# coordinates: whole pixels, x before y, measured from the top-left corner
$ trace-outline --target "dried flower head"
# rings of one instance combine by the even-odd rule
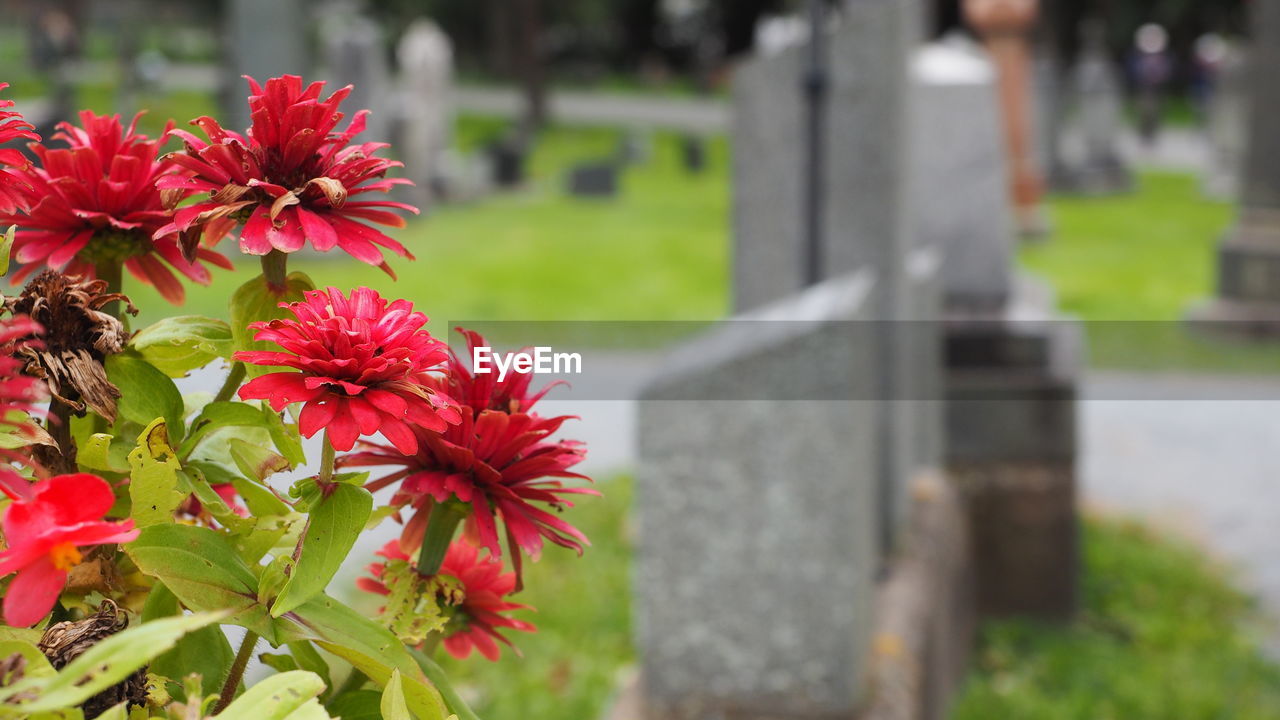
[[[26,286],[19,296],[4,299],[5,310],[16,315],[26,315],[44,327],[46,333],[43,345],[27,345],[18,352],[27,361],[26,370],[28,374],[44,379],[52,395],[81,415],[88,409],[114,423],[120,391],[108,380],[103,364],[107,356],[121,352],[130,336],[118,318],[101,310],[107,304],[118,301],[126,303],[131,314],[137,312],[122,293],[106,293],[107,283],[102,280],[82,280],[50,270],[41,273]]]
[[[60,622],[48,628],[41,637],[38,647],[55,669],[61,669],[100,642],[125,629],[128,625],[127,617],[121,612],[116,603],[108,599],[100,604],[98,612],[81,620]],[[97,717],[117,704],[141,705],[146,703],[148,686],[147,669],[143,667],[132,673],[122,681],[89,698],[81,705],[86,717]]]

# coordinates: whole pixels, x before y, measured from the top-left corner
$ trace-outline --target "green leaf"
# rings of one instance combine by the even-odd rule
[[[0,276],[7,274],[10,263],[10,257],[12,245],[15,237],[16,226],[10,226],[6,232],[0,236]]]
[[[384,720],[413,720],[408,708],[403,691],[402,680],[399,671],[394,670],[384,689],[380,703],[380,707]]]
[[[267,449],[244,441],[238,438],[232,438],[229,442],[231,456],[239,469],[249,478],[261,481],[274,474],[290,469],[290,464],[286,458]]]
[[[214,717],[218,720],[298,720],[314,717],[329,718],[316,699],[325,688],[325,682],[318,676],[308,671],[290,671],[271,676],[250,687],[224,710]]]
[[[288,461],[291,467],[298,467],[306,463],[301,437],[296,424],[286,424],[279,413],[277,413],[264,403],[261,411],[266,418],[268,431],[276,448]]]
[[[193,493],[203,508],[221,525],[237,535],[241,535],[252,530],[255,524],[254,517],[243,517],[237,514],[199,473],[194,475],[182,471],[179,475],[183,488]]]
[[[314,288],[314,283],[304,273],[294,272],[287,277],[284,292],[277,292],[269,287],[264,277],[260,275],[251,279],[235,291],[231,299],[230,316],[234,348],[241,351],[254,350],[278,350],[274,343],[253,341],[252,336],[256,331],[248,327],[250,323],[292,317],[288,311],[278,306],[283,302],[296,302],[304,299],[303,293]],[[246,364],[247,376],[252,378],[282,369],[265,366]]]
[[[310,642],[300,641],[287,643],[287,647],[301,669],[310,671],[327,680],[331,672],[328,664],[320,654]]]
[[[130,342],[130,346],[140,354],[143,359],[170,377],[182,377],[190,370],[204,366],[216,358],[230,358],[233,345],[231,328],[226,322],[212,318],[189,315],[165,318],[140,331]]]
[[[478,716],[471,709],[452,685],[444,671],[435,661],[423,652],[416,650],[411,650],[412,655],[425,675],[442,695],[450,712],[456,715],[457,720],[479,720]]]
[[[201,691],[203,695],[215,694],[220,690],[224,676],[234,660],[234,652],[226,636],[217,625],[209,625],[190,632],[179,640],[173,648],[155,658],[149,666],[149,671],[174,681],[175,685],[191,673],[197,673],[201,679]],[[143,622],[149,622],[158,618],[181,616],[182,610],[177,598],[164,584],[157,582],[147,596],[142,615]]]
[[[185,616],[161,619],[133,627],[100,641],[61,670],[54,678],[42,683],[38,698],[22,706],[25,711],[35,713],[76,706],[108,687],[116,684],[160,654],[170,650],[187,633],[212,624],[223,618],[224,613],[199,613]],[[10,687],[22,687],[23,682]]]
[[[381,695],[375,690],[358,690],[344,693],[328,703],[327,708],[330,713],[345,720],[382,720],[381,701]]]
[[[114,436],[104,433],[97,433],[92,435],[84,442],[79,444],[77,452],[77,462],[84,468],[101,472],[128,473],[130,469],[126,458],[121,458],[119,448],[127,448],[126,443],[114,443]],[[125,454],[130,451],[124,450]]]
[[[256,595],[257,579],[231,545],[227,537],[210,529],[185,525],[163,524],[144,528],[138,538],[125,546],[126,552],[142,572],[163,582],[186,607],[195,611],[225,609],[233,612],[226,621],[252,630],[275,644],[275,629],[264,605],[258,603]]]
[[[309,519],[303,536],[301,553],[288,581],[270,609],[272,616],[277,617],[297,607],[323,591],[351,550],[370,515],[373,503],[372,494],[360,487],[343,483],[335,483],[310,510]]]
[[[148,526],[172,521],[174,511],[185,498],[185,494],[177,489],[180,465],[168,441],[166,421],[162,418],[158,418],[151,422],[139,437],[137,446],[128,456],[130,475],[129,491],[131,502],[131,515],[137,527],[144,528]]]
[[[200,412],[190,423],[188,435],[179,449],[179,454],[186,458],[198,444],[216,430],[227,427],[267,427],[269,423],[258,407],[241,402],[217,401],[205,405]]]
[[[18,652],[25,658],[27,664],[24,670],[24,677],[46,678],[56,675],[56,671],[41,650],[34,643],[18,640],[0,640],[0,659],[6,658]]]
[[[168,425],[170,438],[176,442],[182,439],[184,404],[182,397],[172,379],[136,355],[129,353],[122,353],[108,357],[105,364],[109,380],[118,387],[122,394],[118,404],[119,417],[145,427],[157,418],[163,417]]]
[[[448,717],[443,698],[427,679],[418,664],[401,642],[387,630],[374,621],[322,593],[285,616],[292,622],[281,623],[280,631],[289,641],[312,640],[320,648],[347,661],[381,686],[385,685],[396,670],[400,672],[406,700],[410,710],[419,720],[444,720]]]

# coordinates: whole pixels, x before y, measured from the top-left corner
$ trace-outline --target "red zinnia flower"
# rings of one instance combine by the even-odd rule
[[[135,132],[137,116],[128,128],[122,128],[119,116],[98,116],[87,110],[80,114],[83,129],[63,122],[54,138],[70,143],[69,149],[53,149],[34,144],[40,167],[30,167],[21,176],[33,189],[36,204],[24,213],[0,213],[0,221],[20,224],[13,248],[13,258],[25,265],[14,277],[16,283],[45,266],[85,278],[95,278],[96,266],[102,263],[121,263],[138,281],[153,285],[169,301],[180,305],[186,292],[169,267],[197,283],[208,284],[212,276],[201,260],[230,270],[230,261],[211,249],[199,248],[189,260],[173,237],[152,240],[157,230],[170,222],[171,215],[156,184],[158,179],[171,175],[178,166],[156,157],[168,134],[155,141]]]
[[[30,414],[37,412],[35,405],[47,397],[45,386],[39,379],[23,374],[26,361],[15,354],[23,347],[32,343],[26,339],[42,334],[43,330],[39,324],[24,316],[0,320],[0,431],[21,435],[34,435],[35,428],[29,421]],[[8,467],[0,467],[0,491],[12,499],[30,497],[30,483]],[[26,462],[25,458],[13,450],[0,450],[0,455],[14,462]]]
[[[206,244],[216,243],[242,219],[246,222],[240,234],[241,251],[262,256],[275,249],[289,254],[309,243],[321,253],[337,247],[357,259],[390,272],[377,245],[403,256],[413,258],[401,244],[365,223],[370,222],[402,228],[405,220],[385,207],[418,212],[412,205],[384,200],[350,201],[349,197],[373,191],[387,192],[396,184],[411,184],[406,179],[383,179],[388,170],[403,163],[373,156],[385,143],[350,144],[353,137],[364,130],[368,110],[358,111],[344,132],[334,130],[344,115],[337,108],[352,90],[348,85],[321,101],[322,81],[303,88],[301,77],[288,75],[267,80],[265,88],[249,77],[252,125],[246,136],[223,129],[213,118],[202,117],[193,121],[209,139],[208,143],[185,131],[174,132],[186,142],[186,152],[174,154],[174,160],[190,170],[193,176],[165,178],[160,187],[209,192],[209,199],[177,211],[173,223],[160,230],[160,235],[181,233],[190,247],[202,232]]]
[[[325,428],[335,450],[349,451],[359,437],[379,432],[399,450],[410,454],[418,450],[418,441],[409,423],[439,432],[461,418],[444,393],[430,386],[431,372],[439,369],[448,355],[446,346],[424,328],[428,318],[403,299],[388,303],[373,290],[363,287],[353,290],[349,299],[336,289],[307,291],[305,301],[284,305],[296,318],[254,323],[255,340],[274,342],[287,352],[258,351],[238,352],[235,359],[254,364],[297,368],[297,372],[272,372],[251,381],[238,391],[242,399],[267,399],[276,412],[293,402],[305,403],[298,420],[304,438]]]
[[[26,193],[31,190],[31,186],[23,177],[21,172],[8,171],[5,167],[13,167],[21,170],[27,168],[30,164],[26,157],[18,150],[10,148],[0,148],[0,213],[9,214],[28,207],[29,203]],[[0,100],[0,145],[19,139],[40,140],[33,127],[17,112],[4,109],[15,105],[12,101]],[[0,83],[0,92],[8,87],[8,83]]]
[[[560,478],[591,479],[568,469],[581,461],[586,454],[580,442],[548,439],[570,416],[545,418],[526,412],[511,412],[503,408],[529,409],[545,391],[529,395],[529,374],[512,382],[497,383],[491,374],[471,374],[456,355],[451,352],[447,377],[435,380],[441,391],[458,402],[469,403],[461,407],[462,422],[442,431],[419,428],[416,454],[371,444],[364,451],[339,458],[341,466],[403,466],[400,470],[366,485],[372,492],[400,481],[392,503],[398,506],[412,505],[417,512],[404,529],[404,546],[419,545],[433,503],[455,499],[470,504],[468,530],[495,558],[502,553],[495,521],[501,516],[518,576],[521,568],[517,545],[536,560],[544,540],[580,551],[589,541],[578,529],[537,505],[556,510],[572,506],[565,494],[599,494],[588,488],[565,487]],[[471,346],[485,344],[482,336],[464,331]]]
[[[14,501],[6,510],[0,523],[8,549],[0,554],[0,576],[17,571],[4,597],[3,607],[5,623],[19,628],[33,625],[50,612],[65,584],[68,570],[81,561],[81,547],[105,544],[130,542],[138,536],[131,520],[113,522],[101,520],[114,503],[114,495],[108,483],[98,476],[80,473],[53,477],[35,484],[30,498]]]
[[[533,632],[537,629],[530,623],[509,617],[505,613],[530,608],[526,605],[508,602],[503,598],[515,591],[517,581],[515,573],[503,573],[501,561],[489,555],[481,557],[479,549],[464,540],[451,543],[438,574],[455,578],[462,587],[464,597],[461,603],[453,608],[454,613],[445,627],[443,644],[449,653],[460,660],[469,657],[473,648],[486,658],[495,662],[499,657],[499,648],[495,640],[515,649],[508,639],[499,633],[499,628],[510,628],[518,631]],[[383,595],[389,594],[389,590],[381,580],[386,568],[386,563],[373,563],[367,567],[373,578],[358,578],[357,586],[366,591]],[[377,554],[391,560],[413,561],[400,548],[396,541],[390,541]]]

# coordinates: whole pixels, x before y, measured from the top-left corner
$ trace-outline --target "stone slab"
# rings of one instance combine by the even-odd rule
[[[652,719],[836,718],[852,712],[863,699],[865,660],[873,614],[875,575],[880,564],[877,537],[876,401],[870,400],[786,400],[786,396],[810,398],[816,390],[835,398],[872,397],[876,375],[867,317],[872,280],[864,274],[833,280],[711,331],[674,354],[665,373],[644,392],[639,407],[637,630],[643,657],[644,688]],[[809,353],[813,371],[796,373],[793,357]],[[775,399],[758,399],[761,384],[779,388]]]
[[[917,52],[914,62],[915,107],[912,122],[910,152],[910,219],[914,245],[942,249],[944,259],[941,270],[945,305],[967,308],[999,308],[1009,296],[1012,285],[1011,263],[1014,229],[1007,199],[1007,174],[996,94],[994,69],[983,51],[970,43],[952,41],[928,45]]]

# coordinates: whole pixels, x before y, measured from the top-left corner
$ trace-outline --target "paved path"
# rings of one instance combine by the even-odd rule
[[[1249,380],[1195,376],[1094,373],[1086,383],[1086,395],[1110,399],[1085,401],[1081,406],[1082,490],[1086,503],[1132,515],[1193,540],[1238,570],[1242,586],[1258,596],[1271,618],[1280,619],[1280,431],[1280,378]],[[1280,656],[1280,629],[1276,627],[1267,643],[1272,653]]]

